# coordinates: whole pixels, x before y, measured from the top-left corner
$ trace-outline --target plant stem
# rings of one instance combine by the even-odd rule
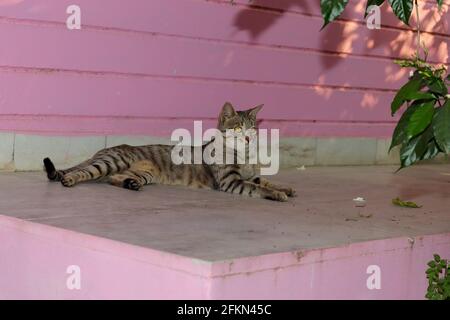
[[[416,11],[416,16],[417,34],[417,47],[416,52],[418,59],[420,56],[421,41],[420,24],[420,18],[419,13],[418,0],[414,0],[415,7]]]

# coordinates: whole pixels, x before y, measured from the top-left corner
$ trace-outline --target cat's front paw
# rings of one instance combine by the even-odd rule
[[[288,201],[288,197],[286,193],[282,192],[277,192],[276,195],[276,200],[283,202],[284,202]]]
[[[286,193],[279,191],[272,191],[270,195],[266,197],[268,199],[277,201],[284,202],[288,201],[288,195],[287,197]]]
[[[297,195],[296,191],[292,188],[287,188],[285,192],[288,197],[297,197]]]

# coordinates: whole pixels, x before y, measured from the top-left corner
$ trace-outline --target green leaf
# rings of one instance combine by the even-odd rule
[[[422,156],[420,160],[425,160],[434,158],[439,152],[442,152],[438,146],[434,138],[428,143],[427,148],[427,149],[425,152]]]
[[[431,300],[439,300],[439,295],[435,293],[433,295],[432,293]]]
[[[421,78],[416,77],[407,82],[407,83],[400,88],[393,100],[391,104],[391,112],[392,116],[396,113],[401,106],[407,101],[407,97],[412,95],[414,93],[419,92],[423,84],[423,82]]]
[[[388,0],[389,3],[392,8],[395,15],[407,25],[409,25],[409,21],[413,7],[413,0]]]
[[[450,153],[450,100],[447,100],[443,106],[436,109],[435,114],[433,118],[433,129],[435,138],[438,145],[442,151],[446,153]]]
[[[446,96],[448,94],[448,90],[447,87],[444,82],[441,78],[436,78],[427,82],[427,85],[430,91],[437,94],[442,96]]]
[[[420,104],[411,115],[409,119],[409,122],[406,128],[407,134],[406,140],[408,140],[414,137],[425,130],[430,124],[433,118],[434,112],[434,105],[435,101],[430,101]]]
[[[420,137],[417,137],[406,143],[403,144],[400,150],[400,159],[401,165],[399,169],[399,170],[403,168],[407,167],[420,160],[420,158],[422,154],[420,154],[422,151],[425,152],[425,147],[423,147],[423,144],[419,145],[419,148],[417,148],[418,144],[420,140]]]
[[[426,264],[431,268],[435,268],[436,266],[436,265],[435,261],[431,261]]]
[[[413,103],[412,105],[408,107],[402,115],[394,131],[392,140],[391,145],[389,149],[389,151],[394,147],[400,144],[408,142],[407,141],[407,133],[406,129],[409,123],[410,119],[412,115],[416,110],[416,109],[420,107],[420,104]]]
[[[437,254],[435,254],[433,255],[434,261],[439,262],[441,261],[441,257]]]
[[[338,17],[339,17],[344,10],[349,0],[321,0],[320,3],[322,15],[324,20],[324,24],[322,27],[322,29],[328,24],[333,21]]]
[[[406,167],[411,165],[420,160],[427,159],[434,157],[437,153],[435,150],[435,144],[433,138],[433,133],[432,128],[430,125],[423,133],[413,138],[407,142],[402,144],[400,151],[400,156],[401,166],[398,170]]]
[[[381,6],[384,2],[386,0],[368,0],[366,6],[364,18],[366,18],[369,12],[368,11],[369,7],[374,6],[372,5]]]
[[[406,94],[405,94],[404,98],[408,101],[415,100],[436,100],[436,98],[433,94],[428,92],[423,92],[420,91],[416,92],[410,92]]]
[[[423,206],[420,206],[413,202],[409,201],[403,201],[399,198],[398,197],[394,199],[392,199],[392,203],[395,205],[403,207],[414,208],[420,208]],[[428,265],[431,267],[429,264]]]
[[[439,9],[441,9],[443,4],[443,0],[437,0],[437,2]]]

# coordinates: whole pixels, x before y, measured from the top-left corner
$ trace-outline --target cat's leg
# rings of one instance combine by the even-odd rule
[[[275,184],[263,178],[258,177],[251,180],[253,182],[261,186],[280,191],[285,193],[287,196],[292,197],[296,197],[297,195],[295,189],[291,188],[291,187]]]
[[[119,146],[103,149],[98,152],[90,159],[85,161],[74,167],[63,170],[56,170],[55,167],[49,158],[44,158],[44,164],[49,180],[54,181],[60,181],[64,186],[69,187],[81,182],[86,181],[99,179],[116,173],[122,172],[130,167],[135,162],[145,155],[138,149],[125,145],[121,145]]]
[[[227,188],[223,188],[222,191],[231,193],[238,194],[254,198],[259,198],[272,200],[279,201],[283,202],[288,200],[288,196],[283,192],[273,189],[261,186],[256,184],[249,181],[241,180],[234,180]]]
[[[130,169],[118,174],[115,174],[109,177],[109,183],[115,186],[121,187],[127,189],[137,191],[142,190],[144,185],[153,183],[155,180],[155,176],[151,172],[135,170]]]
[[[66,187],[71,187],[79,183],[92,180],[96,180],[127,169],[130,165],[121,158],[114,157],[109,155],[106,155],[101,157],[95,157],[87,161],[82,164],[70,169],[62,176],[61,183]]]
[[[250,181],[243,180],[238,172],[229,172],[221,181],[219,185],[220,190],[225,192],[243,195],[254,198],[260,198],[284,202],[288,200],[288,196],[284,192],[269,188],[255,183]]]
[[[43,159],[45,170],[47,174],[48,179],[55,182],[59,181],[60,182],[64,176],[66,174],[76,170],[84,166],[88,163],[89,160],[83,162],[73,167],[65,169],[61,169],[57,170],[54,165],[52,161],[48,158]]]

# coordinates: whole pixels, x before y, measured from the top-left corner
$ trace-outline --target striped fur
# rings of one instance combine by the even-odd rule
[[[180,185],[195,188],[211,189],[251,197],[282,201],[287,201],[288,197],[295,196],[295,192],[292,188],[275,185],[259,177],[257,165],[226,164],[222,165],[215,164],[211,165],[205,164],[187,164],[175,165],[171,160],[171,153],[173,146],[167,145],[159,145],[137,146],[122,145],[100,150],[91,158],[74,167],[63,170],[57,170],[49,158],[44,158],[44,165],[49,181],[60,181],[64,187],[71,187],[81,182],[95,180],[107,180],[110,184],[132,190],[141,190],[144,185],[153,184]],[[261,106],[245,111],[235,111],[231,104],[226,103],[222,109],[219,119],[218,128],[223,132],[227,129],[239,127],[243,130],[250,128],[256,128],[256,113],[260,110]],[[190,154],[194,154],[194,146]]]

